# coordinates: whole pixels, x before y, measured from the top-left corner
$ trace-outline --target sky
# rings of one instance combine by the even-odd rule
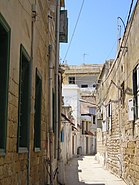
[[[84,0],[83,4],[83,0],[65,0],[65,8],[68,12],[68,43],[60,43],[60,59],[61,63],[64,63],[70,65],[91,64],[103,64],[106,60],[110,59],[114,59],[116,55],[117,45],[117,41],[120,35],[122,36],[124,30],[124,26],[121,20],[122,19],[126,25],[126,23],[131,3],[132,0]],[[77,21],[81,8],[82,2],[83,6],[78,22]],[[134,0],[134,3],[138,0]],[[121,26],[121,31],[119,30]],[[76,30],[75,28],[76,24]],[[71,40],[72,37],[72,42]],[[74,30],[75,29],[75,33]],[[74,31],[74,35],[73,34]]]

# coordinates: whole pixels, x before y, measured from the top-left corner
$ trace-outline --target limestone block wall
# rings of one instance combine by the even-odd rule
[[[101,81],[98,88],[98,93],[97,102],[102,114],[102,122],[107,121],[107,127],[106,132],[99,130],[98,136],[106,134],[106,136],[104,139],[98,140],[98,153],[101,153],[108,169],[117,175],[121,177],[130,185],[139,185],[139,163],[138,165],[139,155],[139,123],[138,125],[139,120],[135,117],[133,121],[130,121],[128,116],[129,112],[129,99],[134,99],[133,89],[133,85],[136,81],[133,81],[133,72],[139,63],[139,51],[138,53],[139,45],[138,43],[139,39],[138,25],[139,19],[139,1],[137,3],[128,24],[124,35],[120,42],[122,48],[117,52],[117,56],[114,61],[107,75],[101,76]],[[102,107],[104,107],[109,115],[105,116],[104,112]],[[111,104],[111,114],[108,110],[109,101]],[[110,125],[109,118],[111,118],[111,128]],[[103,148],[105,145],[105,149]]]
[[[22,1],[20,0],[12,1],[2,0],[0,3],[0,11],[2,15],[11,28],[10,47],[10,63],[9,78],[8,101],[8,114],[7,133],[7,137],[6,154],[4,155],[0,154],[0,185],[13,185],[18,184],[22,185],[27,184],[27,177],[28,157],[27,152],[19,153],[17,150],[17,142],[18,138],[17,134],[18,130],[18,108],[19,86],[19,75],[20,53],[20,45],[22,44],[26,50],[29,56],[31,56],[31,30],[32,12],[30,3],[34,3],[33,0],[28,1],[26,0]],[[48,5],[47,1],[39,0],[37,2],[37,20],[34,24],[34,36],[33,53],[34,51],[33,60],[32,90],[31,111],[30,134],[30,185],[39,185],[48,183],[48,179],[47,166],[46,160],[48,157],[48,118],[49,113],[48,96],[49,85],[48,76],[49,72],[48,57],[48,44],[50,43],[50,39],[48,29]],[[41,117],[41,144],[40,151],[34,151],[34,113],[35,91],[35,75],[36,67],[41,75],[42,81],[42,94]],[[53,33],[50,34],[54,36],[56,31],[52,28]]]

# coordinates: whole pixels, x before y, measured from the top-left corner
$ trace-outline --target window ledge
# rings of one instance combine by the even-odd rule
[[[4,149],[0,149],[0,156],[5,156],[6,154]]]
[[[40,148],[34,148],[35,153],[36,152],[40,152]]]
[[[29,150],[25,147],[21,147],[18,149],[18,153],[27,153],[28,151]]]

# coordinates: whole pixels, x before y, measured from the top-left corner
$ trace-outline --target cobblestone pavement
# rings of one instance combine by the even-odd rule
[[[102,168],[102,166],[96,161],[94,156],[82,156],[84,157],[74,158],[68,162],[67,166],[66,164],[65,177],[65,185],[126,185],[126,183],[117,177],[112,174],[108,171]]]

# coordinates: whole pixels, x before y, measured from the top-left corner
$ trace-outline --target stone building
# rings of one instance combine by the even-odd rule
[[[110,170],[117,175],[121,177],[125,180],[127,184],[132,185],[139,185],[139,127],[138,120],[139,116],[138,105],[138,94],[139,72],[139,51],[138,53],[139,45],[139,33],[138,29],[139,15],[139,0],[137,2],[131,16],[129,11],[129,14],[127,24],[123,37],[119,41],[119,46],[115,60],[111,63],[112,62],[106,62],[99,77],[97,91],[98,96],[97,97],[97,110],[98,127],[99,125],[97,136],[97,158]]]
[[[94,90],[92,91],[86,91],[81,93],[80,105],[81,109],[81,129],[80,134],[81,132],[81,138],[82,154],[96,154],[96,133],[97,129],[96,114],[96,99]]]
[[[60,85],[60,77],[58,76],[59,42],[57,32],[57,26],[59,23],[58,14],[60,11],[60,0],[58,6],[55,0],[50,1],[36,0],[38,1],[28,0],[19,0],[15,1],[1,0],[0,3],[0,75],[0,145],[0,184],[5,185],[26,184],[35,185],[50,184],[56,184],[58,145],[58,123],[59,119],[58,110],[58,103],[61,99],[58,99],[58,82]]]
[[[96,96],[95,91],[96,87],[97,79],[101,71],[103,65],[91,64],[83,64],[81,65],[76,65],[70,66],[72,65],[62,65],[62,68],[64,68],[63,79],[63,96],[65,97],[65,101],[69,103],[69,105],[71,105],[73,109],[73,115],[76,119],[75,120],[75,126],[77,127],[78,131],[77,137],[75,140],[75,149],[76,153],[74,154],[95,154],[96,152]],[[74,89],[78,89],[78,93],[73,92]],[[77,115],[74,112],[76,109]],[[65,94],[65,90],[66,88],[66,92]]]
[[[73,123],[75,126],[75,130],[73,127],[72,142],[72,156],[78,155],[77,154],[77,149],[80,145],[80,135],[78,129],[78,125],[80,125],[80,100],[79,102],[80,96],[80,90],[78,86],[74,84],[70,84],[72,85],[63,85],[62,88],[62,94],[65,107],[66,106],[71,106],[72,112],[71,110],[71,115],[73,118]],[[71,152],[69,151],[68,151],[69,153]]]
[[[71,113],[72,111],[71,106],[62,105],[62,118],[61,123],[62,121],[61,128],[61,150],[60,154],[59,169],[58,182],[62,184],[65,184],[65,171],[63,170],[65,167],[65,166],[72,157],[73,155],[72,143],[72,139],[74,132],[73,133],[74,128],[73,117],[72,119]]]
[[[98,76],[100,73],[103,65],[99,64],[83,64],[79,65],[61,65],[64,69],[65,71],[63,75],[63,84],[77,84],[79,88],[81,88],[83,90],[90,88],[88,89],[95,89]]]

